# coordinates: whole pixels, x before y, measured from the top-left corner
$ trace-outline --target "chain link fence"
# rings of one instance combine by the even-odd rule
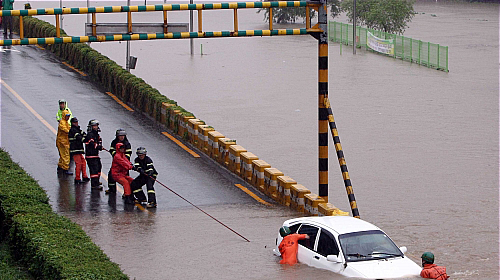
[[[414,39],[407,37],[358,26],[356,29],[356,43],[358,48],[364,48],[375,52],[370,46],[370,36],[374,36],[381,40],[392,40],[393,50],[385,55],[415,63],[442,71],[449,72],[448,65],[448,47],[437,44]],[[353,45],[353,31],[352,24],[341,23],[333,21],[329,21],[329,40],[346,45]]]

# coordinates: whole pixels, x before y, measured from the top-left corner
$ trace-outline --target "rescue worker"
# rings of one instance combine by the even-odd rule
[[[67,107],[67,103],[66,100],[62,99],[61,99],[58,101],[59,105],[59,109],[56,115],[56,118],[58,122],[62,119],[63,115],[63,111],[66,110],[69,112],[71,118],[72,113],[70,109]]]
[[[147,208],[156,208],[157,206],[154,187],[153,187],[158,173],[154,167],[153,162],[151,158],[147,156],[147,150],[143,147],[139,147],[136,152],[137,156],[134,162],[134,168],[141,174],[135,178],[131,184],[133,194],[137,200],[141,203],[146,202],[146,197],[142,189],[142,185],[146,184],[148,196],[147,199]]]
[[[283,259],[280,262],[280,264],[286,264],[293,265],[297,263],[297,257],[296,257],[298,250],[298,240],[309,239],[309,236],[306,234],[291,234],[291,230],[286,226],[282,226],[279,231],[283,239],[278,247],[281,255]]]
[[[87,129],[87,134],[84,141],[85,145],[85,157],[89,168],[91,183],[91,189],[97,189],[102,190],[102,187],[99,182],[101,173],[102,166],[100,158],[99,153],[102,149],[102,140],[99,134],[100,130],[99,125],[99,120],[93,119],[89,121]]]
[[[421,272],[420,276],[423,278],[442,280],[448,279],[449,277],[446,272],[446,268],[442,266],[437,266],[434,262],[434,254],[430,252],[424,252],[421,257],[422,261],[423,270]]]
[[[111,173],[116,182],[120,183],[124,187],[125,203],[128,204],[134,204],[134,199],[132,198],[132,194],[130,185],[134,178],[128,176],[128,171],[132,169],[136,169],[128,159],[125,155],[125,151],[126,149],[124,143],[116,143],[116,152],[113,158],[111,169]]]
[[[85,153],[83,144],[86,136],[86,133],[81,130],[77,118],[74,116],[71,120],[71,128],[68,135],[70,144],[70,155],[75,163],[75,171],[76,175],[74,180],[75,184],[77,184],[90,181],[90,179],[87,175],[86,168],[86,163],[85,159],[83,155]],[[80,173],[83,175],[83,181],[81,181]]]
[[[115,135],[116,137],[111,143],[109,151],[111,153],[112,157],[114,157],[116,153],[116,143],[120,143],[124,144],[125,148],[125,155],[129,161],[131,157],[132,153],[131,145],[128,140],[126,136],[127,134],[125,130],[121,128],[117,130],[116,131]],[[112,193],[116,193],[116,182],[113,177],[112,175],[111,168],[108,173],[108,189],[104,192],[107,194]]]
[[[70,157],[70,145],[69,141],[68,134],[70,130],[70,125],[68,121],[71,115],[68,111],[64,110],[63,113],[64,117],[59,122],[57,135],[56,142],[56,146],[58,149],[60,158],[59,159],[57,171],[63,171],[64,174],[68,175],[72,175],[73,173],[69,171]]]

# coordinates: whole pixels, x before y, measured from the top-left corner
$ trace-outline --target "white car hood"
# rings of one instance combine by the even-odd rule
[[[349,277],[361,277],[371,279],[376,279],[399,278],[404,277],[419,276],[422,269],[421,267],[407,257],[403,258],[397,258],[366,261],[352,262],[348,262],[347,266],[343,274]]]

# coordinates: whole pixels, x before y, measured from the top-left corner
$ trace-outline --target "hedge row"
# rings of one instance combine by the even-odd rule
[[[17,164],[13,162],[7,152],[0,150],[0,220],[2,228],[1,237],[7,239],[13,251],[13,255],[23,263],[35,278],[46,279],[129,279],[122,271],[117,264],[112,262],[103,252],[86,234],[81,227],[68,219],[53,212],[47,195],[34,179],[30,176]]]
[[[175,101],[168,98],[143,80],[130,73],[115,62],[84,43],[61,44],[47,45],[45,47],[61,59],[67,62],[77,68],[87,73],[92,80],[101,86],[107,91],[111,92],[125,102],[133,106],[158,121],[160,121],[161,106],[163,102],[178,105]],[[24,29],[24,34],[26,38],[56,37],[56,28],[51,24],[45,21],[32,17],[23,17]],[[14,16],[15,28],[19,29],[19,18]],[[62,29],[61,36],[68,36]]]

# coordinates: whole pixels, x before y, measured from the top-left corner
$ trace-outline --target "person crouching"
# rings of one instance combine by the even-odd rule
[[[116,143],[116,153],[113,158],[111,170],[112,175],[116,182],[122,185],[124,189],[125,201],[126,204],[134,204],[134,199],[132,198],[131,191],[130,183],[133,181],[133,177],[128,176],[128,171],[134,168],[132,164],[125,155],[125,147],[123,143]]]
[[[137,157],[134,162],[134,166],[140,174],[131,184],[132,190],[134,195],[140,203],[145,202],[146,198],[144,193],[141,187],[146,184],[148,196],[147,201],[147,208],[156,208],[157,206],[156,198],[155,194],[155,190],[153,186],[156,180],[158,173],[154,167],[152,159],[147,155],[147,150],[143,147],[139,147],[136,151]]]

